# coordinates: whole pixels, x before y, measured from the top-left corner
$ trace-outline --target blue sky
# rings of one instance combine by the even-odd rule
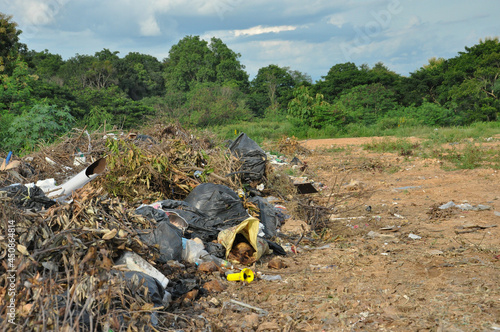
[[[350,62],[372,66],[380,61],[397,73],[407,75],[426,64],[430,57],[454,58],[466,46],[472,46],[486,37],[500,36],[500,1],[494,0],[440,0],[310,0],[256,0],[252,1],[234,0],[14,0],[0,0],[0,12],[11,15],[22,31],[21,40],[31,49],[39,51],[46,49],[67,59],[77,54],[92,54],[105,48],[124,56],[130,52],[138,52],[155,56],[161,61],[168,56],[169,49],[186,35],[198,35],[207,40],[214,36],[220,38],[230,49],[241,54],[240,60],[252,79],[260,67],[274,64],[309,74],[314,81],[321,79],[334,64]]]

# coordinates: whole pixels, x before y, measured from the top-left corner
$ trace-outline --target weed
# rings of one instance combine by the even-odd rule
[[[378,152],[390,152],[397,153],[402,156],[409,156],[413,155],[415,149],[416,149],[421,145],[412,142],[408,139],[404,138],[399,138],[395,140],[388,138],[384,138],[380,140],[374,140],[370,143],[365,144],[363,145],[364,149],[370,150]]]

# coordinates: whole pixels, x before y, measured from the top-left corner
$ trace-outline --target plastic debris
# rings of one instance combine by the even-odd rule
[[[230,281],[245,281],[243,282],[251,283],[254,279],[254,274],[252,270],[247,268],[244,269],[240,271],[242,272],[229,274],[227,276],[227,280]]]
[[[125,265],[131,271],[141,272],[146,274],[158,280],[159,283],[165,288],[167,287],[169,280],[165,276],[149,263],[137,254],[133,252],[126,252],[114,263],[117,265]]]
[[[281,275],[267,275],[263,274],[259,277],[263,280],[268,281],[281,281],[282,279]]]
[[[490,210],[492,206],[484,205],[480,204],[476,206],[474,206],[468,203],[458,204],[456,204],[452,201],[449,202],[440,206],[439,205],[439,209],[448,209],[454,207],[458,208],[464,211],[479,211]]]
[[[241,178],[243,182],[260,181],[265,174],[267,159],[267,155],[257,143],[250,138],[245,133],[241,133],[229,147],[229,149],[233,155],[240,159],[243,163],[240,169],[237,173],[241,174]]]

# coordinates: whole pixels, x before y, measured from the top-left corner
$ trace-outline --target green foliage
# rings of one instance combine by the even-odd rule
[[[84,118],[84,122],[90,130],[96,130],[103,126],[106,128],[112,123],[113,116],[107,110],[101,107],[93,106],[90,111]]]
[[[319,94],[314,98],[310,95],[309,88],[304,86],[302,86],[294,90],[293,94],[294,98],[288,104],[288,114],[296,119],[301,120],[296,124],[309,126],[315,128],[321,128],[325,125],[333,122],[333,116],[334,116],[331,105],[323,100],[323,95]]]
[[[71,129],[71,127],[75,120],[70,113],[68,108],[57,108],[59,107],[43,104],[37,104],[12,120],[8,129],[9,137],[3,142],[3,150],[11,150],[16,151],[33,149],[39,141],[51,142]]]
[[[132,100],[139,100],[146,97],[158,96],[162,94],[164,90],[163,65],[155,57],[135,52],[131,52],[122,59],[124,60],[117,62],[118,79],[119,81],[118,85]]]
[[[17,23],[11,21],[12,16],[0,13],[0,73],[10,75],[16,66],[16,62],[19,56],[26,51],[26,45],[19,42],[19,35],[21,34],[21,30],[17,29]]]
[[[57,54],[52,54],[46,49],[41,52],[37,52],[33,50],[29,51],[26,56],[26,61],[35,74],[43,80],[48,82],[57,81],[57,76],[60,69],[64,62],[61,56]]]
[[[206,83],[204,84],[197,84],[187,95],[188,99],[184,107],[186,117],[184,121],[192,125],[199,127],[203,127],[211,125],[221,125],[233,122],[245,120],[249,120],[253,114],[246,108],[242,94],[237,88],[219,86],[213,83]]]
[[[210,45],[198,36],[186,36],[177,44],[173,46],[169,52],[169,56],[164,62],[166,86],[185,92],[189,91],[198,83],[216,82],[222,84],[229,81],[233,81],[238,87],[245,89],[248,84],[248,75],[243,70],[244,66],[240,63],[238,59],[241,55],[230,50],[220,39],[212,38]]]
[[[4,74],[0,75],[2,83],[0,86],[0,109],[7,109],[13,114],[19,114],[28,107],[30,106],[33,82],[37,79],[37,76],[29,74],[28,67],[26,63],[20,60],[17,60],[12,75],[8,75]]]
[[[394,93],[379,83],[357,86],[343,93],[332,106],[339,114],[342,119],[342,123],[346,124],[353,123],[361,123],[366,125],[370,125],[376,123],[377,119],[382,117],[390,110],[396,108]]]
[[[450,152],[449,150],[444,153],[437,154],[440,159],[448,161],[452,163],[456,168],[461,169],[474,169],[480,167],[484,160],[484,156],[483,151],[480,146],[476,146],[473,142],[467,142],[464,148],[458,149],[453,148]]]
[[[460,117],[451,110],[435,103],[425,102],[418,106],[413,105],[405,107],[400,106],[388,111],[383,118],[378,119],[378,123],[385,124],[387,128],[392,128],[406,126],[411,126],[420,125],[440,127],[443,126],[450,126],[459,124],[461,121]]]
[[[282,68],[276,65],[270,65],[266,67],[260,68],[256,76],[252,81],[250,90],[251,98],[250,107],[256,116],[265,116],[265,110],[269,110],[273,113],[279,113],[279,110],[287,104],[293,97],[293,90],[296,84],[288,68]]]

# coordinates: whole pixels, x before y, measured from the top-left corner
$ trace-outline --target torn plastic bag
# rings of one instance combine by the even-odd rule
[[[5,192],[8,198],[12,198],[12,201],[18,208],[28,210],[39,211],[43,209],[46,209],[57,203],[45,195],[42,189],[36,186],[29,187],[19,184],[15,184],[2,188],[0,188],[0,192]]]
[[[217,239],[218,231],[224,226],[224,222],[220,219],[216,218],[211,218],[207,217],[202,214],[184,210],[179,210],[177,209],[173,210],[167,209],[165,211],[169,217],[172,222],[175,220],[179,220],[181,219],[187,223],[187,229],[185,233],[184,233],[186,237],[196,238],[197,237],[205,242],[209,242]],[[193,211],[197,209],[192,208]]]
[[[286,256],[287,254],[285,250],[280,245],[275,242],[265,239],[265,240],[268,244],[270,250],[272,250],[273,254],[277,255]]]
[[[225,249],[223,245],[219,243],[210,242],[206,242],[205,245],[205,250],[210,254],[216,257],[220,258],[224,258],[225,256]]]
[[[227,186],[210,183],[202,183],[193,189],[184,201],[208,217],[215,217],[219,218],[225,222],[240,222],[249,216],[237,194]]]
[[[225,256],[228,261],[232,262],[236,262],[249,265],[258,260],[265,254],[269,253],[269,247],[266,241],[262,238],[258,238],[259,225],[259,221],[257,218],[251,217],[245,220],[238,225],[221,231],[218,236],[218,242],[224,246],[226,250]],[[254,249],[249,258],[247,253],[244,254],[245,261],[233,259],[233,249],[237,249],[237,247],[241,241],[237,241],[238,237],[243,239]]]
[[[142,206],[136,210],[136,213],[155,219],[158,223],[155,229],[146,233],[139,234],[142,241],[151,246],[158,246],[160,254],[158,261],[161,263],[165,263],[169,260],[180,260],[182,256],[182,233],[180,229],[171,224],[165,212],[149,206]]]
[[[259,217],[260,221],[264,226],[264,233],[266,238],[271,238],[276,236],[277,228],[281,226],[281,221],[278,215],[279,211],[272,205],[267,202],[263,197],[256,196],[249,199],[250,202],[256,204],[259,209]]]
[[[240,169],[237,173],[241,173],[241,178],[243,182],[260,181],[265,176],[265,172],[267,160],[267,156],[263,149],[254,141],[248,137],[245,133],[241,133],[229,147],[229,149],[233,155],[243,162],[243,163]]]
[[[183,201],[168,199],[167,199],[154,203],[153,204],[153,205],[160,204],[161,208],[165,210],[168,209],[182,209],[188,207],[189,207],[189,205]]]
[[[135,290],[139,296],[144,296],[145,292],[141,290],[140,286],[142,285],[148,288],[148,294],[155,307],[163,306],[164,305],[167,307],[171,299],[171,294],[165,291],[165,289],[160,283],[157,279],[142,272],[132,271],[128,271],[126,272],[121,272],[123,278],[127,281],[127,285],[130,291]]]

